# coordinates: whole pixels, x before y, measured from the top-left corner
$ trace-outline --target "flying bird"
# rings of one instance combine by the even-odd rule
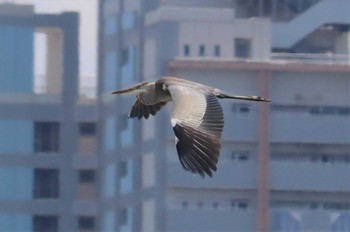
[[[206,175],[212,177],[212,172],[217,170],[217,164],[220,153],[221,145],[221,139],[224,123],[223,111],[218,99],[233,99],[255,101],[270,102],[270,99],[257,96],[244,96],[232,95],[222,90],[187,80],[173,77],[164,77],[155,82],[142,82],[137,84],[130,88],[113,92],[112,94],[120,94],[131,93],[136,94],[136,100],[128,117],[141,119],[143,117],[147,120],[150,115],[154,115],[165,105],[169,102],[173,102],[173,106],[170,119],[175,135],[176,147],[180,162],[184,169],[195,174],[199,174],[203,177]]]

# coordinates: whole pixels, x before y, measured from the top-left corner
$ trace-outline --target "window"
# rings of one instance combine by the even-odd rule
[[[205,56],[205,46],[204,45],[200,45],[199,48],[199,56]]]
[[[137,23],[136,20],[136,12],[134,11],[130,11],[132,12],[125,12],[122,14],[121,21],[122,21],[121,24],[123,30],[125,30],[133,28],[136,24]]]
[[[182,204],[182,208],[185,209],[188,207],[189,203],[187,201],[183,201]]]
[[[95,171],[93,170],[80,170],[79,173],[79,182],[82,183],[94,183],[95,181]]]
[[[80,216],[78,219],[78,226],[79,230],[84,231],[82,230],[87,231],[93,231],[95,228],[95,222],[94,217],[88,216]]]
[[[241,161],[245,161],[249,160],[249,156],[246,154],[239,154],[238,159]]]
[[[235,53],[235,57],[242,58],[247,58],[251,57],[251,41],[248,39],[247,39],[238,38],[234,40]]]
[[[250,107],[252,107],[248,104],[241,104],[233,103],[232,106],[232,111],[234,112],[245,113],[249,113],[250,111]]]
[[[243,209],[249,208],[248,207],[248,203],[246,202],[239,202],[238,204],[238,208]]]
[[[248,113],[250,110],[249,106],[247,105],[240,105],[239,111],[242,113]]]
[[[337,111],[336,107],[320,106],[315,106],[310,108],[310,114],[315,115],[335,115],[336,113],[336,109]]]
[[[310,205],[310,209],[312,209],[313,210],[318,209],[319,205],[317,202],[311,202]]]
[[[328,155],[322,155],[321,157],[321,161],[324,163],[328,163],[329,162],[329,158]]]
[[[121,65],[126,65],[128,63],[129,59],[129,49],[127,48],[123,48],[121,51]]]
[[[59,192],[59,173],[58,169],[36,169],[34,172],[34,187],[33,191],[34,199],[58,198]]]
[[[96,123],[90,122],[83,122],[85,123],[80,123],[79,126],[79,134],[82,136],[95,136],[96,134]]]
[[[119,173],[120,177],[124,177],[127,176],[128,172],[128,165],[127,161],[120,161],[119,166]]]
[[[183,50],[184,56],[190,56],[190,46],[187,44],[185,44],[184,47],[184,52]]]
[[[215,57],[219,57],[221,54],[220,45],[215,45],[214,50],[214,55]]]
[[[58,152],[59,150],[59,123],[57,122],[35,122],[35,137],[34,148],[35,152]]]
[[[117,18],[114,16],[110,17],[108,17],[104,19],[104,33],[107,35],[111,35],[116,33],[118,28],[118,25]]]
[[[346,107],[339,107],[338,109],[337,107],[338,114],[341,115],[350,115],[350,108]]]
[[[81,154],[88,155],[95,155],[97,150],[97,140],[96,123],[92,122],[81,122],[83,123],[79,123],[78,128],[79,132],[78,145],[79,149],[78,149],[80,156]]]
[[[128,213],[126,208],[124,208],[120,210],[120,224],[122,225],[126,225],[128,221]]]
[[[58,216],[49,216],[45,215],[45,216],[38,215],[34,215],[33,218],[33,231],[36,232],[58,232]]]
[[[233,151],[231,154],[231,159],[233,160],[238,159],[240,161],[245,161],[249,160],[250,152],[248,151]]]

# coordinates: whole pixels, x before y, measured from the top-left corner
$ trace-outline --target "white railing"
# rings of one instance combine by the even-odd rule
[[[234,61],[257,62],[288,62],[311,63],[317,63],[340,64],[350,64],[350,55],[340,54],[327,53],[322,54],[302,53],[270,53],[270,57],[262,58],[257,58],[251,57],[247,58],[229,57],[213,57],[205,56],[207,57],[195,56],[179,56],[175,57],[175,60],[204,61]]]
[[[47,76],[45,75],[35,75],[34,85],[34,89],[33,90],[35,94],[49,94],[49,92],[47,90]],[[83,87],[79,87],[79,97],[85,99],[96,99],[97,93],[97,88],[93,86],[81,86]],[[80,77],[83,78],[93,78],[91,77]]]
[[[350,65],[350,56],[345,54],[341,54],[327,53],[320,54],[300,53],[271,53],[271,57],[270,55],[271,60],[281,60],[298,62],[319,63],[332,63],[330,64],[337,63],[349,63]]]

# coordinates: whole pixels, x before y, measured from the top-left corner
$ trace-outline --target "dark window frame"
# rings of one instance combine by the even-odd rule
[[[80,123],[79,124],[79,135],[82,136],[96,136],[96,130],[97,132],[96,123],[94,122],[82,122]]]
[[[80,169],[78,175],[79,179],[79,183],[95,183],[96,177],[96,173],[94,169]]]
[[[245,59],[253,57],[252,56],[252,44],[251,39],[241,38],[235,38],[234,41],[235,52],[234,56],[237,58],[241,58]]]
[[[33,215],[33,231],[36,232],[58,232],[59,222],[59,217],[55,215]]]
[[[221,46],[219,45],[215,45],[214,48],[214,56],[216,57],[220,57],[221,55]]]
[[[199,45],[199,54],[198,52],[199,56],[204,57],[202,56],[206,56],[206,51],[205,46],[206,45],[203,44]]]
[[[95,230],[95,218],[92,216],[79,216],[78,219],[78,229],[81,230]]]
[[[35,138],[34,147],[34,151],[37,152],[59,152],[60,148],[60,123],[58,122],[35,122],[34,125],[34,140]]]
[[[189,57],[191,55],[191,51],[190,46],[189,44],[184,44],[183,50],[184,48],[183,52],[184,56]]]
[[[55,199],[59,198],[59,169],[35,169],[34,172],[34,179],[33,198],[36,199]]]

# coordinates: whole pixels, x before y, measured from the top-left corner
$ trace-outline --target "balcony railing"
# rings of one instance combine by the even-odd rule
[[[332,64],[337,63],[342,63],[346,64],[346,63],[350,64],[350,56],[345,54],[341,54],[327,53],[320,54],[300,53],[271,53],[271,57],[270,55],[271,60],[280,61],[284,61],[300,62],[313,63],[327,63]]]
[[[35,75],[34,85],[34,89],[33,90],[35,94],[50,94],[47,90],[47,76],[45,75]],[[80,101],[87,102],[96,99],[96,94],[97,96],[96,90],[97,88],[93,86],[84,86],[79,88],[79,95]],[[94,77],[84,77],[80,77],[84,79],[91,78],[91,79]]]

